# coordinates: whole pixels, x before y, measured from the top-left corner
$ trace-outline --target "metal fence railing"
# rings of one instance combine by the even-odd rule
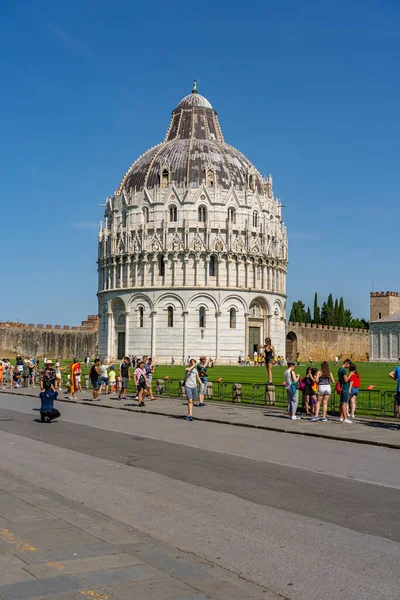
[[[215,382],[209,382],[206,397],[207,401],[232,402],[238,402],[248,405],[274,406],[283,409],[287,408],[287,394],[284,386],[276,385],[272,397],[265,384],[257,383],[243,383],[219,380]],[[391,391],[383,391],[374,389],[360,389],[356,402],[356,413],[375,417],[380,416],[391,417],[396,416],[395,393]],[[157,383],[156,394],[168,397],[184,397],[184,389],[181,381],[168,378],[164,380],[157,379],[157,382],[162,382],[162,391]],[[330,400],[329,408],[331,412],[339,411],[340,396],[333,390]],[[299,392],[299,407],[303,406],[301,392]]]

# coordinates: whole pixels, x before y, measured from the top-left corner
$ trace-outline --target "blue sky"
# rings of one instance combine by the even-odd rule
[[[341,296],[356,316],[368,318],[369,294],[374,278],[374,289],[400,291],[397,267],[399,240],[399,207],[400,5],[393,1],[302,2],[285,0],[241,3],[233,1],[191,3],[186,1],[141,3],[124,1],[86,0],[21,2],[5,0],[0,4],[1,144],[0,151],[2,279],[0,297],[0,320],[76,324],[88,314],[97,312],[96,289],[97,228],[104,210],[97,205],[114,192],[129,165],[148,148],[163,140],[173,107],[190,91],[193,78],[199,79],[199,90],[217,109],[226,141],[239,148],[263,174],[273,173],[275,192],[285,205],[284,216],[289,233],[288,305],[298,298],[312,304],[314,290],[322,299],[330,293]]]

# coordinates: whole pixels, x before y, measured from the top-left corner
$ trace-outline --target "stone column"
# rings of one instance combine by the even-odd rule
[[[264,291],[266,288],[266,268],[264,264],[263,264],[261,268],[262,273],[261,282],[261,286]]]
[[[245,264],[244,262],[245,274],[245,288],[247,288],[249,287],[248,282],[248,265],[247,258]]]
[[[249,313],[245,313],[244,315],[245,319],[245,350],[244,348],[245,357],[246,357],[248,353],[249,335]]]
[[[114,257],[112,260],[112,289],[115,289],[116,287],[116,261]]]
[[[210,257],[208,256],[206,256],[205,261],[205,286],[208,286],[209,282],[209,271]]]
[[[122,256],[120,258],[119,272],[120,270],[119,285],[120,283],[119,288],[123,288],[123,278],[124,264],[124,260]]]
[[[236,261],[236,287],[240,287],[240,272],[241,260],[238,258]]]
[[[106,359],[108,360],[113,357],[114,343],[114,333],[113,314],[111,310],[107,315],[108,316],[107,333],[107,354]]]
[[[151,327],[151,355],[153,359],[154,365],[156,362],[156,317],[157,311],[153,311],[149,314],[152,320]]]
[[[128,256],[127,261],[127,288],[130,288],[131,286],[131,258],[132,257]]]
[[[186,286],[187,284],[187,274],[189,257],[185,255],[183,259],[183,286]]]
[[[147,285],[147,274],[148,262],[147,257],[143,257],[143,261],[142,259],[143,265],[143,287],[146,287]]]
[[[183,325],[183,356],[186,360],[187,352],[187,319],[188,311],[184,311],[183,313],[182,311]]]
[[[170,261],[167,259],[169,258],[164,257],[164,269],[163,286],[169,286],[170,284],[170,282],[168,276],[168,272]]]
[[[176,284],[176,275],[178,258],[175,254],[172,259],[172,286],[175,286]]]
[[[217,261],[217,268],[216,279],[217,287],[219,287],[221,282],[220,281],[220,275],[222,259],[220,258],[218,258]]]
[[[130,354],[129,349],[129,336],[130,316],[130,311],[126,311],[125,314],[125,355],[127,356]]]
[[[392,338],[391,331],[388,331],[387,335],[388,337],[388,359],[391,360],[392,358]],[[397,361],[397,358],[396,359]]]
[[[231,286],[231,280],[232,263],[232,259],[230,256],[226,261],[226,287],[230,288]]]
[[[378,358],[381,359],[382,359],[382,342],[383,338],[382,334],[382,330],[379,330],[378,350]]]
[[[199,263],[199,257],[195,257],[194,262],[194,267],[195,271],[194,276],[194,285],[196,286],[198,285],[198,281]]]
[[[216,320],[216,341],[215,345],[216,351],[216,359],[218,362],[219,356],[219,320],[221,316],[221,311],[217,311],[215,314]]]

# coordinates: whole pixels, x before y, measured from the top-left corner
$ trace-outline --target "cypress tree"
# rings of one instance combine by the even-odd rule
[[[338,325],[342,327],[344,327],[346,323],[346,318],[344,304],[343,297],[340,298],[340,299],[338,315]]]
[[[326,325],[328,325],[328,315],[327,306],[326,302],[323,302],[321,310],[321,324]]]
[[[338,326],[339,324],[339,305],[337,297],[335,300],[334,311],[334,320],[333,325]]]
[[[312,321],[311,310],[309,306],[305,315],[305,323],[312,323]]]
[[[315,293],[314,300],[313,323],[318,324],[320,324],[321,320],[320,308],[318,304],[318,297],[317,293]]]
[[[327,325],[333,325],[334,323],[334,306],[332,294],[330,294],[326,305],[327,311]]]

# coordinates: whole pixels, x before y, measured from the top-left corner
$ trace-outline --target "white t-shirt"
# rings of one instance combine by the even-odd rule
[[[293,379],[292,373],[294,373],[289,369],[287,369],[284,373],[285,389],[287,390],[291,390],[291,384],[294,380]]]
[[[108,377],[108,373],[107,369],[108,369],[107,365],[101,365],[100,367],[101,373],[101,377],[106,378]]]
[[[187,375],[185,382],[185,387],[191,388],[195,388],[197,385],[196,370],[196,366],[195,368],[190,371],[191,372],[186,371]]]

